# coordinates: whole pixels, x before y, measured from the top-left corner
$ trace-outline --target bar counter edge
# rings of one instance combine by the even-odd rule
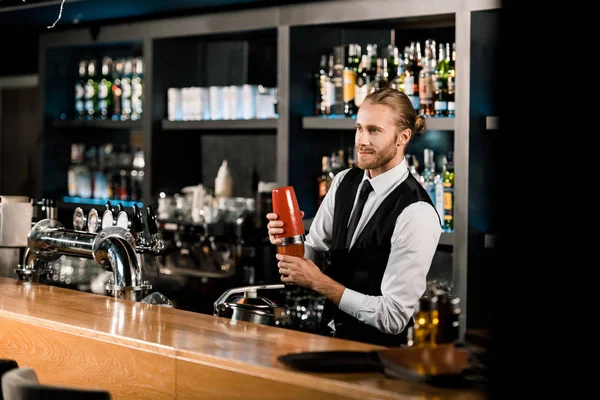
[[[281,328],[236,321],[225,318],[119,299],[41,284],[36,284],[0,277],[0,358],[14,359],[22,366],[33,367],[42,383],[56,385],[104,389],[109,391],[113,399],[312,399],[406,399],[415,397],[445,399],[484,399],[482,393],[455,389],[441,389],[422,384],[389,379],[378,373],[326,374],[307,373],[290,369],[277,359],[281,355],[301,352],[347,350],[368,351],[382,348],[372,345],[327,337]]]

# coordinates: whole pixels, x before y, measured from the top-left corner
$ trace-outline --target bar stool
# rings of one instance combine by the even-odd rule
[[[85,389],[40,384],[37,375],[33,369],[25,367],[19,367],[6,372],[2,377],[1,384],[2,394],[5,400],[40,400],[38,399],[50,400],[112,400],[109,392],[103,390]]]
[[[4,398],[2,394],[1,386],[1,382],[3,374],[13,369],[14,369],[18,368],[18,364],[15,360],[11,359],[0,359],[0,400],[4,400]]]

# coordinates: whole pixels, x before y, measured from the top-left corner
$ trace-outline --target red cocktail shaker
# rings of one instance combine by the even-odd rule
[[[272,200],[273,212],[278,215],[279,219],[284,223],[283,227],[284,233],[274,236],[279,239],[282,239],[282,243],[278,245],[278,254],[290,255],[300,257],[304,257],[304,252],[305,232],[295,192],[292,186],[285,186],[287,187],[276,188],[272,190]]]

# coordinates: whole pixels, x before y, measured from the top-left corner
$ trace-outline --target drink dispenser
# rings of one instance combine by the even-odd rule
[[[272,190],[272,196],[273,212],[277,214],[279,218],[283,223],[284,234],[275,235],[275,237],[282,240],[282,243],[278,245],[278,253],[280,254],[300,257],[304,257],[304,252],[305,232],[300,211],[294,189],[291,185],[286,187],[276,188]]]

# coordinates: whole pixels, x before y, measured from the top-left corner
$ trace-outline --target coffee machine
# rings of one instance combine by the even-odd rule
[[[33,211],[33,205],[28,196],[0,196],[0,276],[5,277],[14,277],[14,267],[19,264],[27,247],[27,237],[32,225]]]

